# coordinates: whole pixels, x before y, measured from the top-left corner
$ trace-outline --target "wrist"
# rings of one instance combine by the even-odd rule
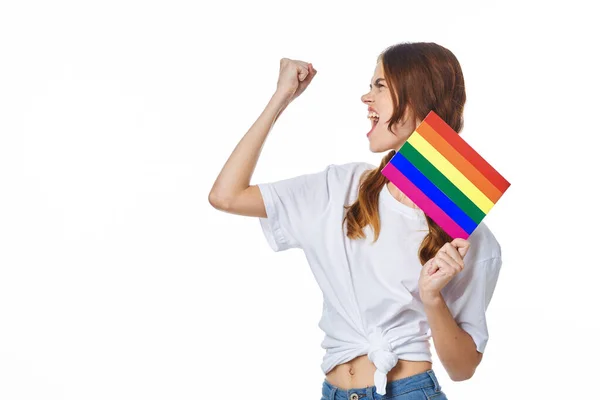
[[[435,305],[439,304],[444,301],[443,297],[440,292],[423,292],[421,293],[420,294],[421,300],[424,305]]]
[[[292,99],[290,95],[284,92],[278,90],[271,96],[271,101],[275,103],[284,108],[290,103]]]

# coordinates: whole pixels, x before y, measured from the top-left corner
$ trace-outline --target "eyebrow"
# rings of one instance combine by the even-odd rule
[[[385,81],[385,79],[383,78],[378,78],[377,80],[376,78],[375,84],[377,84],[381,81]],[[372,88],[372,86],[370,83],[369,88]]]

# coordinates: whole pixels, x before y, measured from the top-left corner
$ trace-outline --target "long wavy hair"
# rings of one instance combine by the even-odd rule
[[[463,113],[466,96],[463,75],[459,62],[451,51],[435,43],[399,43],[386,48],[377,58],[377,63],[382,62],[384,77],[390,88],[394,111],[387,128],[391,133],[391,126],[399,121],[405,121],[408,105],[414,111],[413,124],[417,119],[424,120],[427,114],[432,110],[457,132],[463,129]],[[343,223],[347,221],[347,237],[351,239],[365,238],[363,227],[370,224],[374,232],[374,243],[378,239],[380,231],[380,221],[378,207],[380,192],[389,181],[381,172],[395,154],[396,150],[391,150],[382,160],[378,168],[366,171],[361,175],[357,200],[352,204],[345,207],[346,211]],[[440,248],[453,239],[426,214],[429,231],[423,240],[418,250],[419,261],[422,265],[435,256]]]

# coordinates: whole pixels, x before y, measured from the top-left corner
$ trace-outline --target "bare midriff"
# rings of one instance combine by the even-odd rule
[[[341,389],[345,390],[363,388],[370,386],[374,386],[374,375],[376,368],[374,364],[369,360],[367,355],[361,355],[348,362],[338,365],[326,374],[326,380],[331,384]],[[432,368],[432,363],[428,361],[418,361],[398,360],[397,364],[387,375],[387,382],[397,380],[424,372]]]

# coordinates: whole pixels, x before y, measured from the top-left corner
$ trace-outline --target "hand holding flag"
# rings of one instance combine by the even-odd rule
[[[439,296],[443,287],[459,273],[463,270],[464,266],[463,260],[468,251],[470,244],[467,240],[460,238],[456,238],[452,242],[448,242],[437,252],[435,256],[425,263],[421,271],[418,285],[421,301],[426,302]]]

